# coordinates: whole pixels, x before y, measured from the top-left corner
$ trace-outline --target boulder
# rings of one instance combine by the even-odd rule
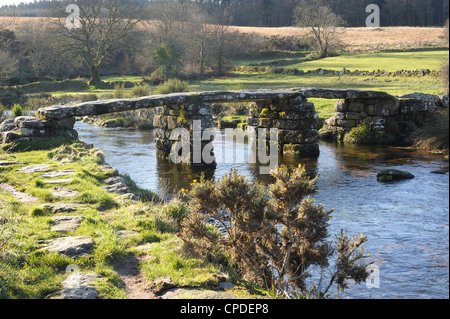
[[[412,174],[404,171],[392,169],[388,169],[382,171],[378,173],[377,178],[378,182],[391,182],[405,180],[413,179],[416,177]]]

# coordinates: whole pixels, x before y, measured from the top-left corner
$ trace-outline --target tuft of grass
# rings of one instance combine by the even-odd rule
[[[12,110],[14,117],[18,117],[23,115],[23,111],[22,107],[18,104],[14,104],[13,108],[12,109]]]

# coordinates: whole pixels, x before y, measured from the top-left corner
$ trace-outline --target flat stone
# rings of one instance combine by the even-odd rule
[[[6,191],[15,197],[15,198],[24,203],[34,203],[40,201],[35,197],[33,196],[19,191],[15,189],[16,188],[11,185],[6,183],[0,183],[0,189],[2,189]]]
[[[33,165],[20,169],[19,172],[30,173],[40,172],[47,171],[50,169],[51,165],[49,164],[36,164],[38,165]]]
[[[96,279],[100,278],[100,276],[95,274],[75,273],[68,276],[62,285],[63,289],[57,293],[55,299],[98,299],[98,294],[95,288],[95,284],[94,283]]]
[[[68,169],[66,170],[62,170],[62,171],[46,173],[47,174],[42,175],[43,178],[50,178],[61,177],[74,175],[75,173],[72,169]]]
[[[28,163],[16,161],[0,161],[0,167],[15,165],[23,164],[27,164]]]
[[[95,244],[92,238],[83,236],[79,236],[77,237],[66,237],[58,238],[48,241],[45,248],[47,251],[59,253],[72,258],[78,258],[90,255]]]
[[[128,230],[124,230],[116,232],[118,238],[121,239],[126,239],[131,237],[138,236],[139,234],[139,233],[134,231]]]
[[[80,193],[77,191],[71,190],[66,188],[58,187],[51,191],[51,194],[56,197],[68,198],[78,196]]]
[[[75,231],[79,226],[84,217],[80,216],[58,216],[53,219],[54,223],[54,227],[53,225],[50,230],[56,232],[62,232]]]
[[[49,209],[51,213],[57,214],[60,213],[69,213],[76,212],[83,205],[68,203],[63,203],[51,204],[47,203],[40,206],[42,207],[40,208]]]
[[[45,184],[63,184],[70,183],[74,180],[71,178],[67,179],[52,180],[48,180],[42,182]]]

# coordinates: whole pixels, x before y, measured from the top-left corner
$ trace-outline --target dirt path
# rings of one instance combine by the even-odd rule
[[[127,294],[129,299],[159,299],[145,286],[145,279],[141,273],[139,266],[140,262],[139,258],[132,254],[131,254],[116,262],[114,269],[118,274],[121,278],[123,283],[123,287]]]

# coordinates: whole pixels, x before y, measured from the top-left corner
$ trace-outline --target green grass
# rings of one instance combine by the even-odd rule
[[[143,265],[149,284],[154,276],[173,277],[173,282],[203,287],[214,284],[215,274],[220,273],[218,266],[208,264],[187,254],[180,250],[181,244],[175,234],[180,231],[180,221],[188,212],[176,202],[168,204],[149,202],[124,202],[118,194],[107,193],[102,187],[100,181],[113,175],[113,170],[104,170],[102,158],[98,150],[87,147],[81,142],[73,144],[49,150],[18,152],[12,154],[0,153],[0,159],[24,162],[28,165],[39,164],[50,164],[53,171],[67,169],[74,170],[73,181],[62,186],[80,192],[78,196],[68,199],[53,197],[50,192],[54,186],[43,183],[42,173],[34,173],[28,174],[18,171],[23,165],[16,165],[0,168],[0,182],[12,185],[18,190],[37,197],[39,202],[30,204],[22,203],[6,191],[0,190],[0,286],[0,299],[41,299],[59,290],[67,275],[65,270],[68,265],[76,264],[82,272],[99,274],[101,278],[96,286],[101,298],[121,299],[127,297],[119,276],[114,267],[116,262],[131,254],[150,254],[160,259],[156,269],[150,260]],[[91,257],[83,257],[76,260],[43,250],[42,241],[64,236],[91,236],[96,243]],[[62,234],[50,231],[54,216],[48,209],[44,209],[39,206],[46,202],[61,203],[77,203],[82,205],[78,211],[71,215],[83,216],[84,219],[77,230]],[[136,235],[128,238],[121,238],[116,234],[122,230],[134,231]],[[138,245],[155,243],[150,252],[139,250]]]
[[[370,77],[346,75],[341,77],[330,75],[307,74],[303,75],[289,75],[266,73],[245,73],[235,72],[226,77],[216,79],[198,80],[190,83],[190,88],[192,92],[206,91],[225,90],[237,83],[241,84],[244,89],[266,89],[287,88],[310,87],[340,89],[354,89],[383,91],[395,95],[417,92],[433,94],[440,94],[442,90],[439,79],[429,76],[413,78],[393,77]]]
[[[319,60],[311,61],[290,65],[286,68],[297,68],[305,71],[310,70],[315,70],[320,68],[324,69],[341,70],[345,68],[352,71],[357,70],[364,70],[369,71],[378,70],[390,72],[401,70],[409,70],[422,69],[439,70],[442,66],[442,61],[449,59],[449,49],[434,49],[424,50],[426,49],[406,52],[384,52],[356,55],[344,55],[335,57],[331,57]]]

